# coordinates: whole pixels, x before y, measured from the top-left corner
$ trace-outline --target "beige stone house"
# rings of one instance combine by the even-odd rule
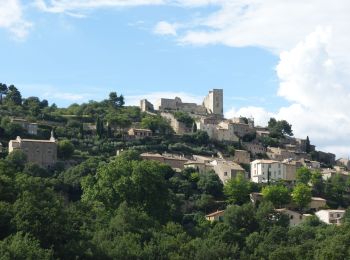
[[[141,156],[142,159],[147,160],[151,160],[160,162],[168,165],[173,169],[176,171],[180,171],[184,169],[185,167],[185,163],[189,160],[183,157],[171,154],[163,154],[163,155],[156,153],[142,153]]]
[[[53,166],[57,161],[57,141],[52,135],[49,140],[44,140],[22,139],[18,136],[16,140],[11,140],[9,143],[9,153],[10,153],[16,150],[21,150],[26,154],[28,162],[35,163],[44,168],[49,168]]]
[[[151,137],[152,135],[152,131],[149,129],[144,129],[130,128],[128,131],[129,138],[130,137],[137,139],[141,139],[147,137]]]
[[[238,174],[242,174],[245,178],[246,176],[247,178],[245,170],[238,164],[234,162],[221,159],[216,159],[209,163],[213,166],[213,168],[214,172],[219,176],[220,180],[224,183],[231,179],[236,177]]]
[[[216,210],[218,211],[209,214],[205,216],[207,220],[212,222],[215,221],[222,221],[224,217],[224,214],[225,210]]]
[[[233,161],[240,164],[242,163],[243,164],[249,164],[250,162],[250,153],[244,150],[235,150],[235,155],[234,153]]]
[[[298,212],[285,208],[281,208],[283,209],[276,209],[276,211],[281,213],[287,215],[289,219],[289,224],[291,227],[296,226],[302,223],[306,218],[312,216],[309,214],[302,214]]]

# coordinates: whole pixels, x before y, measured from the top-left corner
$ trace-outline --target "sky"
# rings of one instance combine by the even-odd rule
[[[124,95],[128,105],[137,105],[142,97],[154,101],[158,98],[180,96],[184,101],[200,103],[209,90],[216,88],[224,88],[224,111],[227,118],[238,116],[253,116],[257,125],[265,125],[270,117],[286,120],[292,124],[295,136],[303,138],[309,136],[311,141],[318,149],[336,153],[338,157],[350,157],[350,122],[349,103],[350,53],[347,48],[350,44],[350,2],[346,0],[327,1],[323,0],[218,0],[0,0],[0,82],[17,85],[24,97],[37,96],[62,106],[106,98],[111,90]]]

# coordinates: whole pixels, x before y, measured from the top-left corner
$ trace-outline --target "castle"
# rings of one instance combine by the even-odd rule
[[[144,112],[157,110],[162,112],[171,111],[180,111],[187,112],[192,114],[201,115],[213,115],[217,116],[221,118],[223,117],[223,89],[214,89],[211,91],[209,91],[208,95],[204,98],[203,103],[199,105],[195,103],[184,103],[179,97],[175,97],[175,99],[162,98],[157,101],[155,106],[146,99],[141,100],[140,103],[141,110]]]

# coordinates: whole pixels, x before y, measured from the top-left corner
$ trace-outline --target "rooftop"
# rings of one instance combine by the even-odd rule
[[[216,212],[211,213],[205,216],[208,217],[213,217],[218,215],[222,215],[223,214],[225,210],[219,210],[221,211],[217,210]]]

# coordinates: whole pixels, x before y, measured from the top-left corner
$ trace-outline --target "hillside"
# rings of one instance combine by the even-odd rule
[[[20,91],[14,86],[0,84],[0,142],[3,146],[0,162],[0,254],[3,259],[274,259],[350,259],[349,237],[350,231],[350,216],[347,208],[350,204],[350,182],[346,174],[335,173],[324,179],[325,171],[335,171],[336,167],[331,155],[317,151],[308,138],[301,140],[293,137],[292,127],[287,121],[271,119],[267,127],[253,126],[254,131],[245,133],[230,141],[212,139],[206,131],[198,129],[196,122],[203,119],[190,113],[168,111],[177,121],[186,125],[188,132],[182,134],[176,133],[169,120],[157,111],[143,111],[138,107],[125,105],[123,96],[113,92],[101,102],[93,101],[79,105],[73,104],[66,108],[60,108],[46,100],[35,97],[22,98]],[[282,167],[293,163],[280,160],[284,155],[282,151],[288,156],[302,156],[306,165],[294,166],[295,180],[289,181],[272,178],[269,170],[267,182],[253,182],[251,165],[262,160],[278,162]],[[17,142],[42,143],[50,146],[50,155],[57,150],[57,158],[47,167],[34,163],[24,149],[8,150],[10,140],[16,140],[18,135],[21,139]],[[338,225],[326,225],[315,213],[315,209],[308,205],[316,200],[325,202],[317,210],[339,209],[345,215],[337,218]],[[220,164],[240,169],[227,179],[218,173]],[[220,129],[236,124],[249,129],[248,118],[239,118],[239,122],[219,122]],[[300,221],[297,226],[287,209],[296,213]],[[140,138],[134,134],[137,129],[148,135]],[[262,147],[262,152],[252,152],[250,146]],[[33,153],[40,153],[40,145],[33,147]],[[313,162],[319,162],[318,167],[308,167]],[[176,160],[176,166],[166,162]],[[255,201],[254,195],[262,197]]]

